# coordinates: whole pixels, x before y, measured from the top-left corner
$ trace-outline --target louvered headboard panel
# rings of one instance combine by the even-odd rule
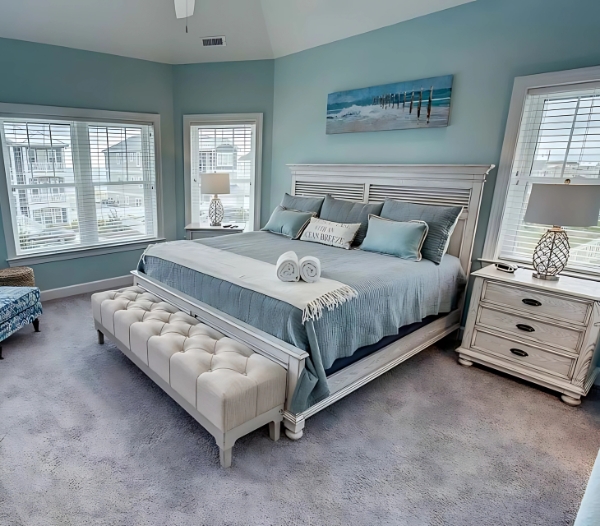
[[[466,273],[470,271],[471,257],[482,195],[482,191],[486,176],[494,166],[486,165],[289,165],[292,175],[292,194],[312,197],[330,195],[337,198],[363,202],[381,202],[388,198],[413,203],[443,206],[462,206],[464,210],[452,236],[448,252],[458,257]]]
[[[320,197],[329,194],[336,198],[357,201],[363,201],[365,194],[365,185],[358,183],[322,183],[311,181],[296,181],[294,192],[295,195],[311,197]]]
[[[406,202],[424,204],[434,204],[442,206],[461,206],[468,210],[471,193],[471,189],[467,188],[452,188],[418,187],[419,186],[412,187],[375,184],[371,184],[368,189],[368,202],[382,202],[386,199],[392,199]]]

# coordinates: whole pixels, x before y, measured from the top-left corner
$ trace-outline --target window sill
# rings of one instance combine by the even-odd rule
[[[22,255],[9,258],[7,260],[10,267],[26,265],[33,265],[51,262],[82,258],[101,255],[138,250],[146,248],[149,244],[166,241],[166,238],[154,238],[150,239],[122,244],[107,245],[73,249],[65,251],[48,253],[39,253],[27,255]]]

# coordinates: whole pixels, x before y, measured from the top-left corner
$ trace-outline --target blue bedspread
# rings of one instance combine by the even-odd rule
[[[357,349],[377,342],[385,336],[395,334],[401,326],[420,321],[427,316],[452,311],[467,281],[458,259],[449,255],[445,256],[439,266],[427,260],[412,262],[393,257],[356,250],[345,250],[303,241],[295,241],[267,232],[250,232],[190,242],[203,244],[274,264],[283,252],[294,250],[299,256],[312,255],[321,259],[323,276],[346,284],[357,290],[359,297],[331,311],[326,311],[319,320],[302,324],[302,314],[300,310],[286,303],[156,257],[147,256],[140,263],[139,270],[157,280],[297,347],[310,353],[311,357],[296,389],[291,408],[295,412],[300,412],[329,395],[325,372],[336,359],[352,355]]]

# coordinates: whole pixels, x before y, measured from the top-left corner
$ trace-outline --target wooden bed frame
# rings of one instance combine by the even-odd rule
[[[464,272],[469,274],[474,240],[485,178],[494,166],[484,165],[289,165],[292,175],[292,195],[323,196],[330,193],[333,197],[364,202],[381,202],[388,198],[421,204],[463,206],[464,210],[452,235],[448,252],[459,258]],[[297,440],[302,436],[306,418],[313,415],[460,328],[464,299],[462,298],[457,309],[374,353],[350,365],[328,377],[330,396],[301,413],[291,413],[288,408],[298,380],[309,354],[291,345],[136,271],[132,271],[134,283],[195,317],[202,322],[247,345],[257,352],[282,365],[288,372],[286,409],[284,413],[285,432],[290,439]]]

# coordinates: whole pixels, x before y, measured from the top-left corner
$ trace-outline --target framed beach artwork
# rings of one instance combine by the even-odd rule
[[[396,83],[332,93],[328,95],[326,133],[330,134],[442,127],[448,126],[453,79],[453,75],[449,75],[418,80]]]

